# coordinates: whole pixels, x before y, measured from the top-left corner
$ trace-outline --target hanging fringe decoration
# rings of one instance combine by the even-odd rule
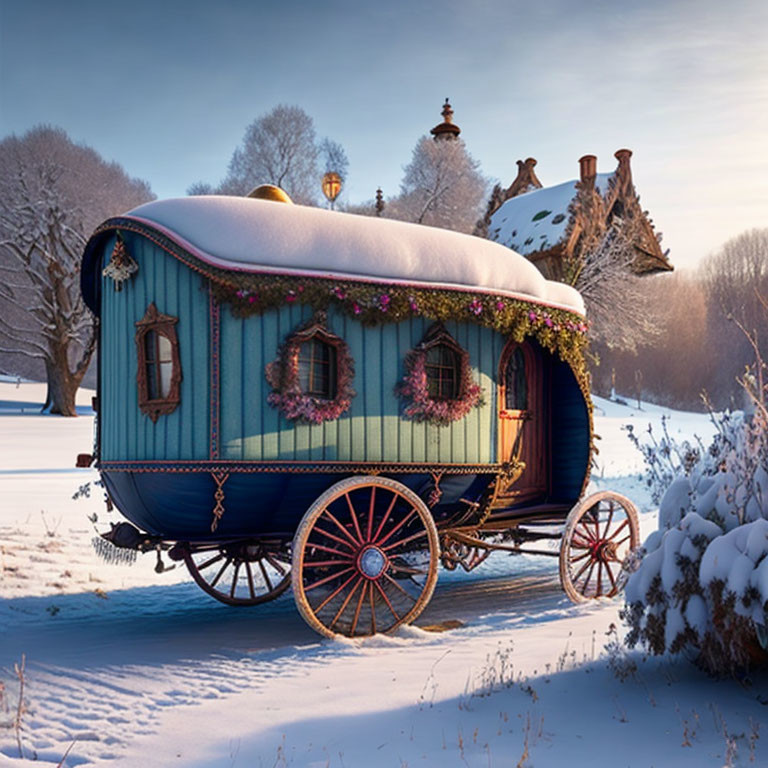
[[[116,546],[109,541],[100,536],[96,536],[92,538],[92,543],[95,553],[107,563],[114,565],[132,565],[136,562],[138,551],[134,549],[121,548]]]
[[[223,472],[212,472],[212,476],[217,486],[216,490],[214,494],[215,506],[213,510],[213,519],[211,525],[211,532],[216,532],[219,521],[222,517],[225,510],[223,504],[225,497],[223,486],[229,477],[229,473]]]
[[[114,283],[115,291],[121,291],[123,283],[131,278],[139,269],[138,265],[131,257],[126,247],[121,232],[117,231],[117,240],[113,249],[109,262],[102,272],[103,276],[113,279]]]

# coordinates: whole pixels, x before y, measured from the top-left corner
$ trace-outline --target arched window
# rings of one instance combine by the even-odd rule
[[[138,405],[141,411],[149,416],[155,422],[160,414],[167,414],[173,412],[180,402],[180,392],[181,372],[178,343],[175,326],[179,319],[159,312],[154,303],[151,303],[142,319],[136,323]]]
[[[332,400],[336,397],[337,363],[336,347],[319,337],[315,336],[300,344],[298,355],[298,373],[299,387],[302,394]]]
[[[468,354],[448,332],[442,324],[438,322],[430,326],[421,342],[407,354],[404,363],[405,375],[395,388],[395,392],[403,401],[403,416],[408,419],[443,426],[462,418],[483,402],[483,389],[474,381]]]
[[[439,343],[426,350],[425,366],[428,394],[431,399],[440,400],[453,400],[459,397],[460,383],[460,362],[459,355],[456,350],[443,343]]]
[[[510,410],[527,410],[527,387],[526,382],[525,359],[522,349],[518,346],[514,350],[507,362],[504,373],[504,388],[505,409]]]
[[[286,338],[279,351],[277,359],[268,364],[265,372],[267,380],[272,387],[272,391],[267,397],[268,403],[279,410],[290,420],[313,424],[336,419],[349,408],[355,393],[352,387],[354,375],[354,366],[347,343],[328,329],[326,312],[318,311],[312,319],[298,328]]]

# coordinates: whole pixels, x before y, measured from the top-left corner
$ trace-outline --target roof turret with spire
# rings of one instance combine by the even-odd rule
[[[442,111],[443,122],[432,128],[430,132],[433,136],[435,140],[441,140],[445,139],[450,140],[458,138],[461,131],[459,127],[453,123],[453,110],[446,96]]]

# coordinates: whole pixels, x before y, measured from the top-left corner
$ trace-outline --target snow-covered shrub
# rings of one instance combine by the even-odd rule
[[[681,463],[660,501],[659,526],[644,542],[642,560],[626,584],[624,617],[630,629],[627,639],[629,646],[642,645],[654,654],[687,652],[712,673],[733,672],[759,660],[768,661],[766,630],[768,623],[768,413],[764,388],[751,417],[736,413],[713,417],[719,430],[711,446],[693,460]],[[665,431],[669,456],[688,456],[687,452],[674,444]]]

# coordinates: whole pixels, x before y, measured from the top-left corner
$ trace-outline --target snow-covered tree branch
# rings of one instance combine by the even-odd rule
[[[72,142],[63,130],[41,125],[20,137],[11,136],[0,142],[0,271],[9,278],[0,282],[0,354],[20,354],[45,361],[48,386],[47,403],[54,414],[75,415],[75,394],[91,359],[95,344],[92,318],[80,296],[79,269],[82,250],[91,232],[101,221],[153,198],[146,182],[129,178],[118,164],[106,162],[92,149]]]

